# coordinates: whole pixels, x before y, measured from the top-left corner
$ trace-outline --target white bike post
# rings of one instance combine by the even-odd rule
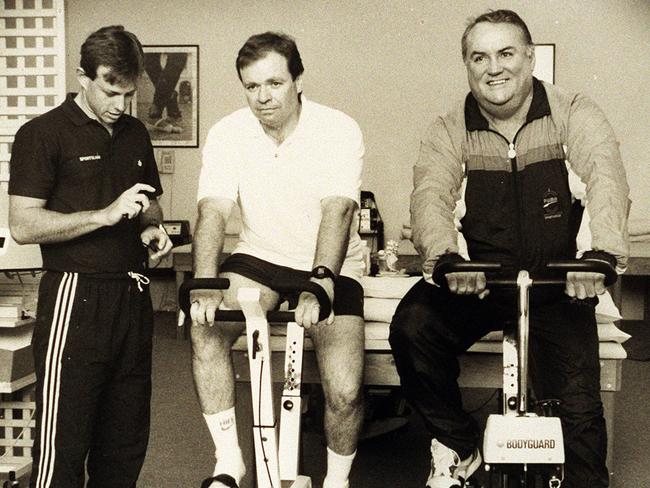
[[[253,431],[258,488],[281,488],[279,473],[278,458],[277,426],[274,410],[271,369],[270,331],[266,316],[260,304],[260,293],[258,289],[252,288],[240,288],[238,292],[238,301],[246,319],[246,331],[251,384],[251,390],[253,409]]]
[[[304,329],[295,322],[288,322],[287,327],[287,337],[286,341],[284,375],[285,379],[281,401],[280,458],[280,480],[294,482],[290,486],[294,488],[311,488],[311,478],[298,475],[300,454],[301,417],[302,409],[302,401],[301,394],[304,334]]]
[[[246,320],[246,333],[247,337],[253,411],[253,427],[257,480],[257,488],[311,488],[311,478],[298,475],[298,470],[301,415],[301,381],[304,333],[304,329],[294,322],[287,322],[287,340],[285,356],[285,379],[281,403],[281,429],[278,428],[274,407],[272,375],[272,357],[270,345],[270,329],[266,315],[260,304],[260,291],[255,288],[241,288],[238,292],[238,300]]]
[[[499,415],[493,414],[488,417],[484,438],[484,451],[485,470],[498,469],[505,466],[521,465],[525,474],[528,470],[529,465],[538,465],[559,466],[559,476],[551,475],[548,487],[557,488],[561,487],[564,458],[564,446],[560,419],[556,417],[540,417],[528,410],[528,357],[529,335],[529,292],[533,283],[527,271],[520,271],[517,280],[519,311],[517,332],[504,333],[503,348],[503,414]],[[508,479],[508,474],[501,474],[502,483]]]

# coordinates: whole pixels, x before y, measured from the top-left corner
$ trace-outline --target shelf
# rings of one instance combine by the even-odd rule
[[[18,379],[11,382],[0,382],[0,393],[9,393],[17,391],[35,382],[36,378],[35,372]]]
[[[29,317],[25,319],[16,319],[0,318],[0,330],[5,329],[10,329],[17,328],[28,325],[34,325],[36,320],[37,319]]]
[[[30,472],[32,463],[31,458],[9,457],[0,458],[0,474],[8,475],[10,471],[14,471],[17,479],[22,477]]]

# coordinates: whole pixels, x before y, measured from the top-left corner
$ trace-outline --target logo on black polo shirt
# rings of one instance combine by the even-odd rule
[[[80,155],[79,160],[80,162],[91,161],[100,160],[101,158],[102,157],[98,154],[94,154],[96,155],[81,156]]]

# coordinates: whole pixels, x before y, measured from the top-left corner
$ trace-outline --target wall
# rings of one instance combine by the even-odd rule
[[[460,57],[460,39],[467,17],[492,8],[514,8],[528,24],[535,42],[556,44],[556,83],[569,90],[583,90],[601,106],[617,131],[632,190],[632,217],[646,217],[650,212],[650,172],[646,171],[650,149],[650,90],[646,89],[650,63],[650,3],[646,0],[553,0],[525,1],[441,0],[379,1],[191,0],[178,2],[155,0],[66,0],[68,89],[76,90],[75,70],[80,45],[90,32],[103,25],[121,23],[137,34],[144,44],[200,44],[200,145],[214,121],[245,104],[233,64],[237,51],[249,35],[271,29],[284,31],[296,36],[305,66],[305,94],[312,99],[340,109],[354,117],[363,129],[367,149],[363,188],[374,192],[386,224],[387,238],[397,238],[402,223],[408,219],[408,200],[411,189],[412,166],[417,153],[419,137],[433,115],[447,110],[453,101],[467,93],[466,73]],[[163,202],[169,217],[195,219],[195,196],[201,156],[200,149],[176,149],[177,173],[162,178],[167,194]]]

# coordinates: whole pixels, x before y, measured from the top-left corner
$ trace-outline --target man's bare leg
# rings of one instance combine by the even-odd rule
[[[234,373],[231,356],[231,347],[244,330],[245,325],[241,323],[216,322],[213,326],[193,325],[191,330],[192,350],[192,363],[194,382],[201,409],[215,444],[215,453],[217,460],[213,475],[226,474],[234,478],[238,484],[245,474],[245,468],[237,436],[235,413],[235,388]],[[231,309],[240,309],[237,299],[237,290],[243,286],[261,289],[261,302],[263,310],[268,310],[274,307],[278,299],[278,294],[252,280],[233,273],[224,273],[219,276],[230,279],[230,288],[224,291],[224,305]],[[215,488],[224,487],[223,483],[215,482],[210,487]]]
[[[330,325],[320,324],[310,330],[315,347],[325,399],[325,411],[324,426],[328,449],[328,471],[323,488],[343,488],[348,486],[347,481],[363,421],[363,389],[364,347],[364,322],[362,317],[349,316],[336,316],[334,323]]]

